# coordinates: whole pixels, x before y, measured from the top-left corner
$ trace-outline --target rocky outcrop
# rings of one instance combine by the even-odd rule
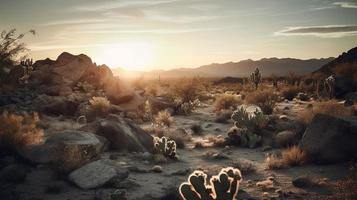
[[[69,174],[69,180],[75,183],[79,187],[83,189],[91,189],[100,187],[114,179],[118,179],[123,180],[127,178],[129,174],[128,170],[118,167],[116,167],[114,162],[110,160],[102,159],[94,162],[89,163],[74,171]]]
[[[352,159],[357,157],[357,147],[356,143],[357,139],[357,119],[342,119],[322,114],[317,114],[313,119],[311,123],[307,128],[300,143],[302,150],[306,152],[309,157],[316,163],[333,163],[352,160]]]
[[[110,141],[110,146],[112,149],[125,151],[146,152],[152,152],[153,148],[153,139],[151,135],[150,135],[139,127],[135,125],[129,121],[119,116],[115,115],[110,115],[105,119],[101,119],[93,122],[84,127],[81,128],[81,130],[90,131],[104,137]]]
[[[36,163],[54,163],[60,165],[64,167],[67,172],[78,167],[84,164],[93,158],[96,157],[105,150],[107,141],[103,138],[92,133],[80,131],[76,131],[64,131],[56,134],[48,138],[44,144],[27,146],[20,150],[19,151],[20,155],[31,162]]]

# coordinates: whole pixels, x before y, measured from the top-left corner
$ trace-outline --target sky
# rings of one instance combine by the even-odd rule
[[[60,53],[65,51],[75,54],[83,53],[89,56],[98,64],[106,64],[112,68],[119,67],[131,70],[146,70],[169,69],[181,67],[198,67],[202,65],[213,63],[222,63],[247,59],[258,59],[268,57],[289,57],[305,59],[310,58],[335,57],[345,51],[357,46],[357,0],[344,1],[324,0],[0,0],[0,30],[8,30],[15,27],[20,33],[33,28],[37,31],[37,36],[26,36],[25,40],[30,50],[30,57],[37,59],[51,58],[56,59]]]

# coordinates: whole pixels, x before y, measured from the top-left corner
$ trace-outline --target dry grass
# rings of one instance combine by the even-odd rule
[[[29,114],[25,113],[21,115],[8,113],[9,112],[3,112],[0,116],[0,148],[9,149],[14,150],[22,147],[26,145],[37,144],[43,142],[43,131],[37,127],[39,121],[39,117],[37,113]]]
[[[293,100],[301,90],[299,87],[295,86],[286,86],[286,87],[282,89],[281,93],[284,98],[289,100]]]
[[[253,104],[259,106],[262,110],[264,114],[270,114],[273,112],[277,99],[278,101],[278,97],[277,95],[273,90],[269,89],[267,90],[259,90],[249,93],[246,98],[246,102],[249,104]]]
[[[294,146],[292,147],[287,149],[282,152],[282,158],[286,165],[291,166],[300,166],[306,163],[307,161],[307,157],[305,153],[301,149],[296,146]]]
[[[316,114],[324,114],[336,117],[346,117],[351,116],[354,114],[353,107],[346,107],[342,104],[339,103],[335,100],[330,100],[328,101],[315,103],[312,108],[313,109],[308,109],[300,113],[299,114],[299,119],[302,123],[307,124],[311,123],[311,122],[313,118]]]
[[[239,160],[234,161],[231,166],[235,168],[236,168],[240,169],[244,176],[245,173],[246,174],[254,172],[258,169],[257,168],[253,161],[252,161],[245,159],[237,159]]]
[[[236,108],[237,106],[242,104],[242,102],[236,95],[228,94],[224,94],[219,96],[218,96],[215,101],[213,105],[214,109],[215,112],[219,112],[223,110],[231,110]]]
[[[171,85],[169,91],[171,97],[181,99],[183,103],[187,103],[192,102],[199,98],[201,94],[205,89],[203,84],[201,80],[197,78],[192,78],[194,79],[183,79],[177,80],[173,83]]]
[[[91,112],[93,112],[97,114],[107,114],[109,112],[110,106],[110,101],[105,97],[92,97],[92,98],[89,102]]]
[[[175,125],[175,121],[174,119],[171,115],[167,110],[163,110],[165,111],[160,111],[155,118],[155,123],[160,126],[167,127],[171,127],[174,123]]]
[[[265,162],[268,169],[278,169],[295,166],[299,166],[303,165],[308,162],[307,161],[307,157],[305,153],[299,148],[297,146],[293,146],[293,147],[286,149],[282,151],[281,156],[279,156],[275,154],[268,156]]]

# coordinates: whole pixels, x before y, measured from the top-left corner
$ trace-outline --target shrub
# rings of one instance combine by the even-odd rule
[[[292,147],[287,149],[282,152],[282,158],[284,162],[286,165],[291,166],[300,166],[306,163],[307,161],[307,157],[305,153],[301,149],[296,146],[294,146]]]
[[[187,102],[185,102],[180,99],[175,99],[174,103],[175,107],[175,113],[180,114],[188,115],[192,113],[194,109],[195,110],[200,104],[200,101],[197,99],[193,101]]]
[[[275,154],[268,156],[265,162],[268,169],[279,169],[291,166],[300,166],[306,163],[307,163],[307,157],[305,153],[299,147],[295,146],[289,148],[282,151],[281,156],[279,156]]]
[[[192,130],[193,134],[200,135],[202,134],[203,130],[200,124],[196,123],[194,124],[192,124],[190,128]]]
[[[259,106],[262,110],[264,114],[270,114],[272,113],[275,106],[277,99],[278,101],[278,96],[271,90],[260,90],[248,94],[248,95],[246,98],[246,102],[250,104],[253,104]]]
[[[257,169],[256,165],[252,161],[245,159],[239,159],[235,161],[232,164],[233,167],[236,168],[240,169],[243,174],[252,173],[250,172],[255,172]]]
[[[25,113],[21,115],[15,114],[10,113],[5,111],[0,116],[0,147],[5,149],[14,150],[22,147],[26,145],[37,144],[43,142],[43,131],[37,127],[39,121],[39,117],[37,113],[29,114]]]
[[[229,120],[230,120],[233,113],[233,111],[229,110],[221,110],[220,112],[216,113],[216,116],[214,122],[219,123],[227,123],[228,121]]]
[[[155,123],[160,126],[163,126],[170,127],[175,123],[174,119],[171,115],[167,110],[163,110],[165,111],[160,111],[155,118]]]
[[[235,126],[238,128],[244,128],[253,133],[260,133],[261,130],[266,127],[268,122],[268,118],[261,112],[257,110],[253,113],[255,114],[249,114],[242,106],[241,108],[237,110],[232,114],[232,118],[235,122]]]
[[[242,104],[241,100],[237,98],[237,96],[236,95],[228,94],[223,94],[216,98],[216,99],[213,105],[215,113],[216,112],[218,112],[222,110],[227,110],[236,109],[238,105]]]
[[[181,99],[182,103],[188,103],[193,102],[197,99],[198,99],[201,93],[204,89],[204,88],[201,81],[197,78],[192,78],[194,79],[184,79],[180,80],[172,85],[171,86],[170,91],[170,95],[175,98],[177,99]]]
[[[295,86],[285,86],[287,87],[283,88],[282,92],[281,92],[283,97],[286,99],[290,100],[290,101],[294,99],[301,90],[299,87]]]
[[[111,105],[109,101],[106,97],[91,97],[93,98],[89,100],[89,105],[87,106],[86,107],[84,111],[83,111],[88,119],[93,119],[98,116],[104,116],[108,113],[110,109],[110,105]]]
[[[342,104],[338,102],[335,100],[330,100],[328,101],[315,103],[311,109],[306,110],[299,113],[299,121],[303,122],[305,124],[309,124],[312,120],[315,115],[319,113],[328,115],[336,117],[343,117],[352,116],[353,114],[353,108],[351,107],[346,107]]]

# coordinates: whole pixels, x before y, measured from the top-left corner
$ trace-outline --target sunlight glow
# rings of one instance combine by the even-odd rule
[[[154,50],[152,45],[147,43],[141,42],[129,42],[125,43],[116,44],[112,45],[97,49],[99,50],[96,52],[95,61],[99,64],[105,64],[112,68],[119,67],[128,70],[144,70],[152,64],[154,57]]]

